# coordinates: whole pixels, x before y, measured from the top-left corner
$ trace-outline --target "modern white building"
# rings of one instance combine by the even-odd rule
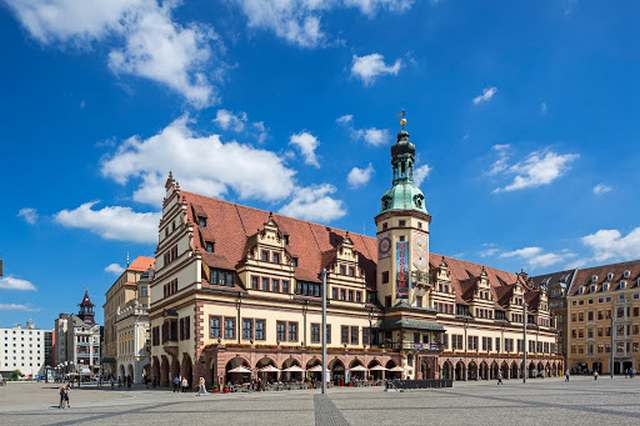
[[[50,342],[51,330],[39,329],[35,328],[34,323],[28,322],[24,326],[18,325],[11,328],[0,328],[0,372],[4,375],[19,369],[24,377],[31,378],[44,373],[47,333]]]

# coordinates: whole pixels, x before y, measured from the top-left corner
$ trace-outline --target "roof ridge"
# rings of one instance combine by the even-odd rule
[[[266,210],[243,204],[236,203],[217,197],[211,197],[183,190],[182,193],[187,195],[210,199],[215,201],[233,205],[237,207],[242,207],[242,208],[256,211],[267,214],[271,212]],[[280,213],[273,213],[274,216],[279,216],[291,220],[299,222],[303,224],[315,225],[325,227],[330,225],[305,220],[297,218],[292,216],[288,216]],[[349,232],[350,235],[356,235],[375,240],[375,236],[372,236],[344,229],[331,226],[331,229],[339,231],[344,233]]]

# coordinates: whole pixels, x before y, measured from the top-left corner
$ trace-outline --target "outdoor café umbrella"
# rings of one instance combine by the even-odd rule
[[[304,369],[296,365],[293,365],[289,367],[282,370],[283,372],[296,373],[300,372],[304,372]],[[321,371],[321,367],[320,365],[320,369]],[[312,371],[311,369],[308,371]]]
[[[228,371],[228,373],[243,374],[250,374],[251,372],[252,371],[243,366],[238,366]]]
[[[358,365],[351,368],[350,369],[351,372],[365,372],[369,370],[365,367],[361,365]]]
[[[403,372],[406,370],[403,367],[399,366],[396,366],[388,370],[388,371],[393,372]]]
[[[370,368],[369,371],[388,371],[388,369],[387,368],[383,366],[378,364]]]
[[[275,367],[271,365],[266,365],[258,370],[259,372],[266,373],[276,373],[280,371],[280,370]]]

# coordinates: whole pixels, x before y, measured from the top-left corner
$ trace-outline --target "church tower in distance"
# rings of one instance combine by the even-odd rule
[[[400,124],[401,129],[397,136],[397,141],[391,148],[391,159],[393,178],[391,188],[385,192],[381,199],[381,211],[375,218],[378,248],[377,279],[377,288],[378,300],[386,309],[402,303],[412,306],[423,307],[429,306],[430,301],[424,300],[427,293],[429,270],[429,227],[431,219],[426,207],[425,196],[414,180],[415,158],[416,150],[405,127],[407,122],[403,114]]]

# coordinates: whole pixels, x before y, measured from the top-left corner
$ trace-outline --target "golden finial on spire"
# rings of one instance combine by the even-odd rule
[[[403,129],[406,127],[407,121],[406,116],[406,112],[404,109],[399,113],[400,117],[400,124]]]

